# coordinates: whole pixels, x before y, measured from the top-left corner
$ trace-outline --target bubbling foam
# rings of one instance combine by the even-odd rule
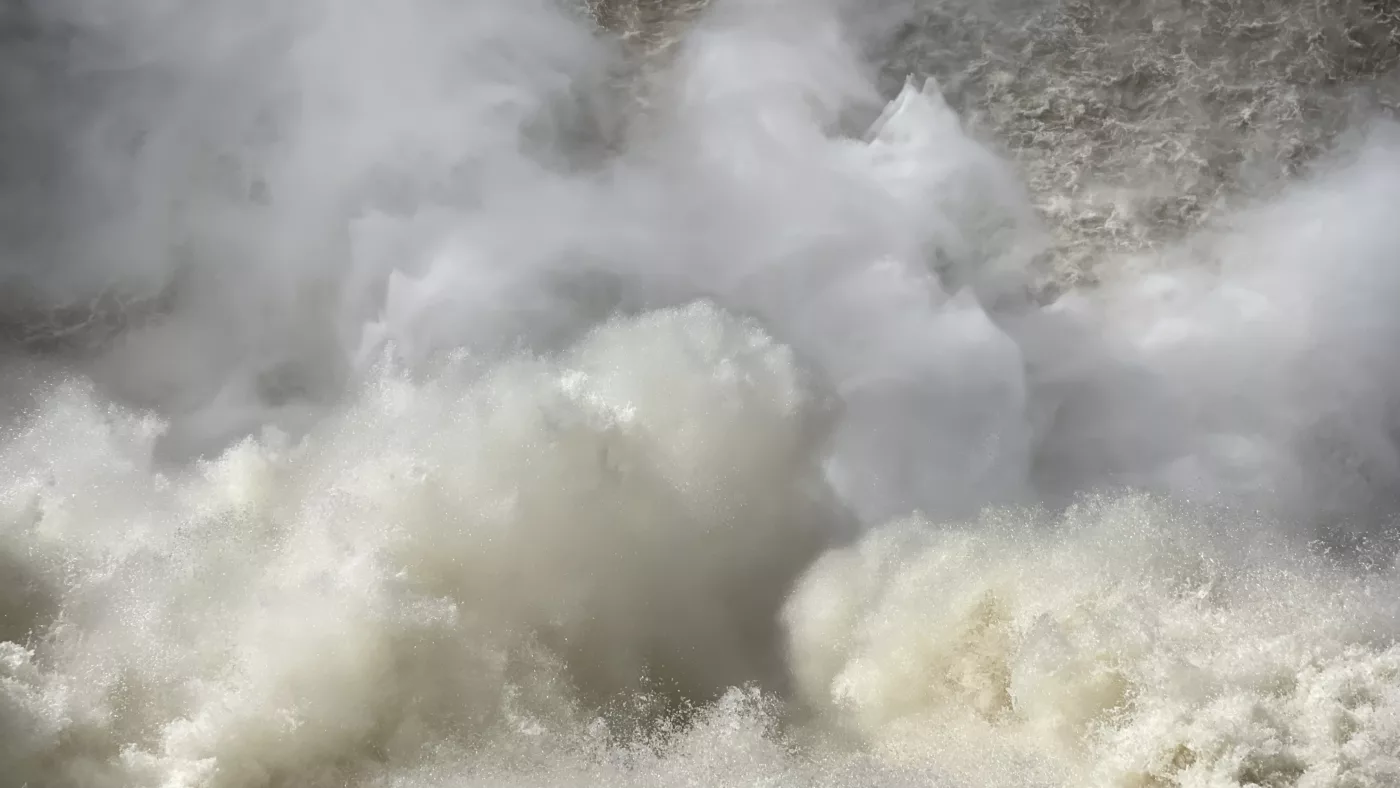
[[[558,358],[508,360],[474,383],[457,381],[450,367],[416,385],[386,370],[345,410],[294,447],[272,435],[242,443],[192,474],[153,474],[148,461],[161,424],[99,405],[84,386],[69,384],[3,446],[5,556],[26,568],[5,583],[46,597],[46,605],[31,604],[30,648],[5,643],[3,703],[7,773],[53,785],[336,785],[375,764],[414,763],[442,741],[477,741],[521,732],[586,731],[585,704],[635,690],[648,675],[660,690],[699,700],[744,682],[775,677],[774,616],[793,576],[843,527],[813,457],[826,429],[823,397],[787,350],[754,325],[702,303],[607,323]]]
[[[1241,522],[1144,498],[1131,497],[1082,503],[1058,519],[1006,511],[965,527],[938,528],[916,518],[892,524],[820,559],[800,582],[784,612],[800,695],[827,718],[896,760],[935,761],[975,784],[1020,784],[1010,764],[1028,764],[1051,783],[1105,786],[1383,785],[1400,777],[1400,574],[1392,564],[1363,575],[1270,541],[1267,523]]]
[[[844,130],[878,108],[871,36],[896,35],[904,0],[715,0],[635,106],[610,84],[619,51],[570,4],[546,0],[308,0],[280,3],[54,0],[55,37],[104,71],[91,115],[0,85],[4,105],[50,110],[84,128],[44,128],[75,154],[53,190],[20,185],[2,196],[56,219],[0,269],[42,313],[97,295],[159,292],[147,315],[95,343],[0,360],[0,776],[31,788],[237,788],[615,784],[619,785],[1372,786],[1400,781],[1400,623],[1391,515],[1400,496],[1400,372],[1395,365],[1400,150],[1392,127],[1378,123],[1351,158],[1175,247],[1122,262],[1120,277],[1045,305],[1032,295],[1047,235],[1013,167],[965,131],[933,81],[910,80],[861,140]],[[1126,487],[1174,500],[1104,493]]]

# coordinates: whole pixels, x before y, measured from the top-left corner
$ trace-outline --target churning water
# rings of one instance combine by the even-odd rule
[[[4,9],[0,209],[0,784],[8,788],[452,788],[458,786],[1126,786],[1377,788],[1400,784],[1400,319],[1400,132],[1385,109],[1400,33],[1384,4],[1338,2],[1306,12],[1253,4],[1140,2],[1109,12],[1076,2],[714,0],[705,8],[615,3],[596,9],[545,0],[48,0]]]

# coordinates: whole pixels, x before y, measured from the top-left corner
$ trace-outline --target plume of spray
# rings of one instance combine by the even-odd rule
[[[1255,783],[1306,776],[1319,786],[1395,773],[1394,568],[1319,567],[1300,557],[1307,539],[1354,545],[1384,535],[1400,468],[1394,435],[1397,228],[1386,212],[1400,197],[1400,138],[1381,124],[1327,172],[1179,247],[1123,263],[1116,281],[1042,305],[1027,295],[1046,236],[1011,166],[965,132],[933,82],[910,81],[883,110],[873,52],[908,3],[714,2],[649,86],[645,112],[616,84],[621,49],[593,29],[583,9],[545,0],[62,3],[32,7],[16,60],[43,79],[6,85],[7,163],[28,175],[6,191],[7,241],[2,272],[16,313],[159,292],[158,310],[89,352],[6,358],[0,502],[0,771],[37,784],[92,786],[422,785],[626,780],[886,784],[964,770],[953,737],[998,766],[984,784]],[[666,704],[723,699],[653,750],[620,749],[594,715],[655,680]],[[1064,506],[1081,494],[1127,487],[1221,507],[1219,519],[1135,499],[1092,516],[1008,515],[1016,526],[952,527],[989,507]],[[878,757],[871,767],[825,738],[821,755],[793,754],[764,695],[733,689],[752,681],[791,698]],[[1268,596],[1293,592],[1328,624],[1285,638]],[[1283,647],[1262,664],[1222,647],[1230,632]],[[1083,568],[1067,593],[1036,597],[1058,565]],[[1309,660],[1316,670],[1270,704],[1271,681]],[[80,103],[43,81],[95,92]],[[1247,725],[1251,702],[1278,725]]]

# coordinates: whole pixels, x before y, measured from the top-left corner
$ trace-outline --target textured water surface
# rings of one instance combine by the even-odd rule
[[[1386,3],[733,0],[564,4],[550,0],[51,1],[0,9],[0,786],[41,788],[418,788],[487,785],[1380,788],[1400,784],[1400,359],[1400,128],[1394,123],[1400,20]]]

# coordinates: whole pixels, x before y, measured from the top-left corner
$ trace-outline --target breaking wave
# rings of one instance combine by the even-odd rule
[[[1126,246],[1083,235],[1041,177],[1081,155],[1030,165],[952,107],[996,79],[931,71],[885,87],[912,29],[937,32],[942,5],[724,0],[651,18],[542,0],[257,3],[63,2],[3,11],[10,79],[0,89],[8,184],[0,189],[0,776],[28,788],[202,788],[637,785],[910,786],[1385,786],[1400,782],[1400,583],[1394,516],[1400,501],[1400,222],[1400,130],[1380,111],[1350,123],[1304,168],[1265,188],[1243,178],[1229,199],[1174,235],[1148,227]],[[988,51],[1021,37],[1030,3],[978,10],[958,31],[1005,19]],[[1123,146],[1107,157],[1131,183]]]

